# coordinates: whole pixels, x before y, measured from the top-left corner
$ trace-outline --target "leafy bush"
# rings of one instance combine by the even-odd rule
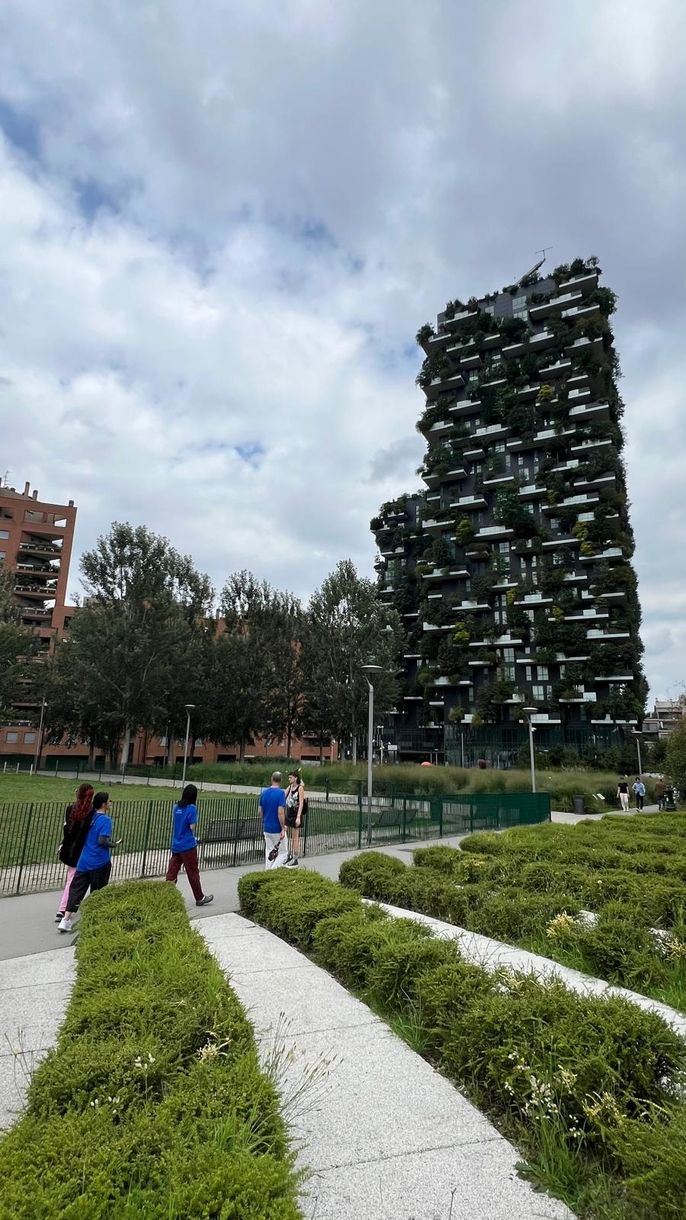
[[[324,916],[312,930],[311,949],[314,958],[402,1029],[412,1029],[413,1044],[489,1113],[529,1155],[531,1173],[549,1183],[553,1164],[566,1163],[565,1198],[581,1212],[602,1176],[602,1188],[618,1215],[644,1215],[620,1209],[626,1196],[639,1201],[651,1190],[646,1158],[641,1153],[639,1135],[644,1129],[653,1150],[653,1171],[670,1201],[680,1197],[667,1178],[674,1154],[665,1133],[673,1130],[683,1149],[683,1109],[673,1098],[686,1064],[686,1049],[681,1039],[656,1016],[617,998],[584,997],[568,991],[558,980],[546,982],[502,970],[490,973],[463,961],[455,942],[433,937],[425,927],[387,917],[378,907],[366,907],[348,890],[356,905],[336,916]],[[267,873],[260,889],[268,927],[281,926],[278,910],[286,890],[277,873]],[[301,898],[310,910],[312,889],[303,874],[290,878],[290,900]],[[348,874],[348,882],[382,877],[382,868],[365,852],[364,868]],[[340,887],[321,878],[320,901],[328,888],[332,908]],[[626,1181],[628,1167],[641,1176],[641,1184]],[[403,874],[392,868],[386,875],[395,885]],[[655,1217],[681,1214],[655,1207]],[[263,903],[269,888],[274,892],[274,903]],[[404,869],[410,875],[430,870]]]
[[[298,1218],[297,1182],[275,1091],[260,1069],[252,1029],[239,1002],[199,935],[190,928],[181,896],[167,884],[133,882],[95,894],[84,907],[77,950],[77,979],[57,1045],[35,1072],[29,1089],[27,1114],[0,1142],[0,1217],[51,1218],[58,1215],[93,1218],[141,1216],[163,1219],[217,1216]]]
[[[321,875],[311,872],[296,873],[290,870],[272,870],[259,874],[248,874],[240,879],[238,889],[242,910],[258,922],[266,925],[278,935],[305,949],[310,947],[314,929],[321,920],[356,908],[358,904],[353,895],[337,886],[333,888]]]

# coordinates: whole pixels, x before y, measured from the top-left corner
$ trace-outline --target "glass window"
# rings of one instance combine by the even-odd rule
[[[499,550],[501,554],[509,554],[510,550],[510,545],[509,541],[499,542]]]
[[[7,743],[14,743],[18,742],[18,733],[14,732],[6,732],[6,739]]]
[[[9,533],[7,530],[1,529],[0,530],[0,539],[7,540],[9,537]]]
[[[24,734],[24,744],[34,744],[36,740],[36,734],[33,732],[28,732]]]
[[[525,673],[526,681],[531,682],[532,678],[532,666],[525,666]]]
[[[506,664],[514,663],[515,658],[514,655],[514,648],[505,648],[503,651],[503,659]]]
[[[537,674],[539,681],[547,681],[549,677],[549,671],[547,666],[543,666],[539,665],[537,670]]]
[[[536,684],[532,686],[532,694],[534,700],[543,701],[545,700],[545,689],[543,685]]]
[[[4,563],[5,557],[6,559],[6,554],[4,551],[0,551],[0,563]]]

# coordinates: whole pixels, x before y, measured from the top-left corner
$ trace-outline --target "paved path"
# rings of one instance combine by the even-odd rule
[[[465,958],[492,972],[501,967],[535,975],[540,978],[558,976],[569,989],[584,995],[618,996],[626,999],[647,1011],[655,1012],[680,1035],[686,1039],[686,1017],[668,1005],[640,994],[593,977],[526,950],[514,947],[482,935],[425,915],[379,902],[379,905],[396,918],[410,918],[430,928],[434,934],[442,938],[455,940]]]
[[[467,1100],[335,980],[292,947],[236,914],[204,920],[200,928],[254,1022],[264,1062],[275,1072],[290,1129],[299,1149],[299,1163],[312,1171],[305,1189],[305,1216],[323,1220],[447,1220],[449,1215],[470,1220],[562,1220],[572,1215],[562,1203],[537,1193],[516,1174],[517,1152]]]
[[[31,1073],[54,1042],[64,1013],[74,977],[74,950],[58,950],[0,961],[0,1128],[12,1125],[22,1107]]]

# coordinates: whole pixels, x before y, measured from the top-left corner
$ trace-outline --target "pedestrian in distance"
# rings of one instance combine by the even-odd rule
[[[644,800],[646,793],[646,788],[640,776],[637,776],[633,786],[633,791],[635,795],[636,807],[636,811],[643,810],[644,804]]]
[[[617,790],[617,797],[619,798],[622,811],[626,812],[629,808],[629,786],[627,776],[624,776],[619,782]]]
[[[270,870],[285,865],[287,859],[286,840],[286,794],[282,786],[282,774],[276,770],[272,775],[270,787],[262,790],[259,800],[259,811],[262,818],[265,843],[265,867]]]
[[[63,828],[62,840],[58,852],[59,858],[67,868],[66,883],[58,907],[58,911],[55,917],[56,922],[60,922],[64,917],[71,884],[90,824],[93,805],[94,788],[89,784],[85,782],[78,787],[75,801],[67,807]]]
[[[111,872],[111,848],[119,845],[120,841],[112,841],[112,820],[109,814],[109,793],[101,792],[93,796],[92,817],[76,867],[75,873],[71,883],[64,916],[58,925],[59,932],[70,932],[73,928],[73,919],[88,891],[95,892],[108,884]]]
[[[655,781],[654,790],[655,797],[659,811],[663,811],[665,803],[666,784],[660,777]]]
[[[213,894],[204,894],[200,879],[195,832],[198,820],[197,801],[197,787],[189,783],[183,790],[182,794],[173,811],[173,831],[171,845],[171,854],[165,880],[175,884],[180,870],[184,866],[197,906],[202,907],[210,904],[213,900]]]
[[[308,804],[303,783],[299,772],[293,771],[289,773],[289,782],[286,791],[286,800],[285,815],[288,838],[288,853],[286,863],[286,867],[297,867],[300,848],[300,841],[301,831]]]

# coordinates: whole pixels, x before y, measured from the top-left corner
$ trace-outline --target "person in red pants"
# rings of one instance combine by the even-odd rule
[[[180,799],[173,809],[173,833],[171,847],[171,855],[166,875],[166,880],[175,884],[182,866],[184,867],[198,907],[206,906],[213,901],[213,895],[204,895],[200,879],[195,832],[198,815],[196,804],[197,798],[197,788],[192,784],[188,784],[184,789]]]

